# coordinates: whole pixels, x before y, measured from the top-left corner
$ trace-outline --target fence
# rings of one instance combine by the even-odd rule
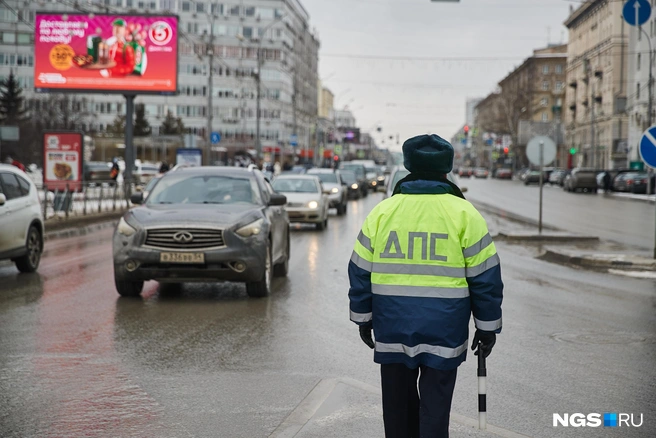
[[[108,212],[124,211],[130,207],[130,196],[133,191],[133,187],[129,185],[118,184],[113,182],[102,182],[84,183],[80,190],[69,190],[69,189],[49,191],[46,185],[40,192],[42,207],[44,218],[60,217],[64,219]]]

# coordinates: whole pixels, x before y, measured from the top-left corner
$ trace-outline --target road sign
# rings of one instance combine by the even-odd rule
[[[211,135],[211,142],[212,144],[216,144],[220,143],[221,139],[221,137],[220,133],[216,132],[212,132]]]
[[[294,134],[290,136],[290,142],[291,146],[297,146],[298,144],[298,136]]]
[[[342,153],[342,145],[338,144],[337,143],[334,147],[334,154],[340,156]]]
[[[651,15],[651,6],[648,0],[628,0],[623,7],[623,13],[624,19],[630,26],[640,26],[646,23],[649,19]]]
[[[643,135],[640,141],[640,145],[639,149],[642,160],[649,166],[656,169],[656,124],[647,130]]]
[[[552,163],[556,157],[556,146],[553,140],[545,136],[535,136],[529,142],[526,151],[527,156],[530,162],[535,165],[548,165]],[[540,160],[540,149],[542,149],[542,160]]]

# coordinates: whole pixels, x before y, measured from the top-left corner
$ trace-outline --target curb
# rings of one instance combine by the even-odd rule
[[[54,227],[46,222],[45,226],[46,230],[44,238],[45,241],[84,235],[107,228],[115,226],[118,221],[126,211],[121,211],[108,214],[78,218],[56,222]]]
[[[595,258],[583,255],[573,255],[548,249],[545,253],[536,258],[547,261],[562,264],[579,266],[584,268],[603,269],[619,269],[636,271],[647,270],[656,270],[656,261],[652,261],[643,263],[637,263],[627,260],[611,260]]]
[[[488,213],[493,214],[503,219],[509,220],[523,224],[537,227],[539,224],[537,220],[529,218],[523,216],[508,212],[497,207],[482,202],[469,200],[476,208],[480,210]],[[543,224],[543,229],[553,231],[565,231],[561,229],[544,223]]]
[[[522,233],[513,233],[499,232],[496,239],[512,242],[540,242],[561,243],[584,242],[597,242],[600,240],[598,236],[591,236],[565,233],[561,234],[544,234]]]

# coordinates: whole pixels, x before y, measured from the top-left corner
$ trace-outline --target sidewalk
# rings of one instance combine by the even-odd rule
[[[614,192],[609,195],[619,199],[628,200],[639,201],[643,202],[656,203],[656,195],[637,194],[627,193],[622,193]]]
[[[63,238],[87,234],[96,231],[106,228],[115,226],[126,210],[117,209],[117,211],[110,211],[102,213],[91,214],[84,216],[74,216],[67,218],[55,217],[45,220],[45,240]]]

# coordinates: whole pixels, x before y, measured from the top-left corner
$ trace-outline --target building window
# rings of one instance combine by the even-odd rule
[[[5,32],[3,33],[2,34],[2,43],[13,44],[16,42],[16,34],[12,32]]]
[[[639,100],[640,98],[640,83],[637,83],[636,88],[636,99]]]
[[[249,17],[251,17],[255,16],[255,12],[256,8],[254,7],[246,7],[245,10],[245,15]]]
[[[205,11],[205,7],[204,3],[197,2],[196,5],[196,12],[199,13],[204,13]]]
[[[639,71],[641,68],[641,55],[639,52],[637,55],[637,70]]]
[[[242,32],[244,38],[249,38],[249,39],[253,37],[253,28],[251,27],[243,27]]]
[[[185,12],[190,12],[191,10],[191,5],[189,1],[183,1],[181,7],[182,11]]]
[[[236,5],[238,6],[234,6],[230,7],[229,14],[232,16],[239,16],[240,14],[240,6]]]
[[[542,115],[542,122],[547,122],[549,121],[549,117],[547,112],[543,112]]]
[[[548,81],[543,81],[542,86],[542,90],[546,90],[545,91],[549,90],[549,85],[550,85]]]
[[[555,66],[555,73],[558,74],[562,74],[563,72],[563,65],[559,65],[561,64]]]
[[[211,6],[211,13],[214,14],[219,15],[223,15],[223,5],[221,4],[212,3]]]
[[[559,81],[557,81],[555,85],[555,90],[558,91],[562,91],[564,86],[563,82]]]
[[[542,73],[545,74],[549,74],[549,65],[543,65],[542,69]]]
[[[544,107],[548,106],[548,98],[542,98],[540,102],[540,104],[543,108]]]

